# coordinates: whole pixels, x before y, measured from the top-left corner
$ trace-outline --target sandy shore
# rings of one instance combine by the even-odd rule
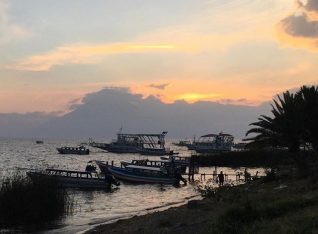
[[[141,233],[152,233],[156,234],[163,233],[178,233],[182,234],[205,233],[211,233],[215,226],[218,217],[228,209],[232,205],[228,202],[218,201],[204,200],[191,200],[188,204],[177,207],[171,208],[167,210],[139,216],[135,216],[126,220],[120,220],[111,224],[102,224],[93,228],[90,230],[85,232],[85,234],[100,233],[104,234]],[[308,190],[308,183],[303,181],[295,181],[290,179],[288,180],[279,180],[268,183],[264,183],[260,180],[247,185],[236,186],[234,191],[249,191],[249,196],[257,205],[257,202],[262,202],[265,198],[272,201],[279,199],[284,199],[292,195],[296,198],[310,193],[311,190]],[[266,233],[266,224],[264,230]]]
[[[205,200],[191,200],[188,204],[177,207],[171,208],[167,210],[139,216],[135,216],[129,219],[121,220],[111,224],[102,224],[84,233],[86,234],[99,233],[105,234],[132,233],[179,233],[207,233],[212,222],[224,209],[225,211],[226,204],[213,202]]]

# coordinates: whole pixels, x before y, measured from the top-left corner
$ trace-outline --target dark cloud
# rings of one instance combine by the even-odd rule
[[[56,116],[60,116],[65,113],[62,111],[53,111],[49,113],[49,115]]]
[[[82,99],[78,98],[77,99],[73,99],[73,100],[69,102],[69,104],[73,104],[77,103]]]
[[[308,21],[308,20],[305,15],[298,16],[292,15],[281,21],[283,28],[284,31],[288,34],[295,37],[305,37],[314,38],[318,37],[318,21]]]
[[[294,37],[295,37],[318,38],[318,0],[308,0],[306,4],[299,0],[296,0],[295,3],[298,9],[294,14],[290,15],[282,20],[281,20],[280,24],[284,32]]]
[[[157,88],[158,89],[165,90],[166,87],[170,85],[171,84],[164,84],[158,85],[152,84],[147,86],[148,87]]]
[[[307,4],[306,4],[305,8],[310,11],[314,11],[318,12],[318,1],[316,0],[308,0]]]
[[[76,109],[81,106],[83,105],[81,104],[73,104],[68,106],[68,110],[72,111]]]

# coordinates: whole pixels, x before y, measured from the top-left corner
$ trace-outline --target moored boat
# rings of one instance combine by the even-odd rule
[[[83,143],[81,144],[77,147],[73,147],[63,146],[65,147],[56,148],[59,153],[62,154],[71,154],[88,155],[89,153],[89,149],[85,147]]]
[[[180,141],[176,143],[176,142],[171,143],[175,145],[177,146],[181,146],[182,147],[187,146],[192,144],[190,140],[180,140]]]
[[[233,136],[229,134],[225,134],[221,132],[222,133],[216,134],[209,134],[201,136],[198,140],[194,140],[192,144],[187,146],[189,150],[194,150],[198,153],[207,153],[220,152],[231,151],[231,149],[233,145],[234,138]]]
[[[141,148],[137,149],[137,152],[141,154],[142,155],[152,155],[156,156],[171,155],[176,155],[180,153],[176,152],[173,152],[175,151],[168,149],[170,148],[166,148],[162,147],[164,148]]]
[[[56,180],[56,181],[60,187],[73,188],[92,188],[90,189],[108,188],[109,186],[108,182],[105,182],[105,179],[98,177],[98,174],[90,171],[67,170],[49,168],[44,171],[36,172],[31,171],[26,174],[32,179],[52,180]]]
[[[127,165],[127,166],[123,168],[119,167],[109,167],[108,169],[111,173],[116,179],[122,180],[139,183],[152,183],[171,184],[175,184],[179,182],[177,178],[176,178],[174,174],[168,172],[165,168],[161,167],[160,168],[156,167],[139,166],[135,165]]]
[[[108,149],[110,144],[108,143],[99,143],[92,140],[94,139],[90,138],[89,139],[89,146],[97,148],[104,150],[107,150]]]

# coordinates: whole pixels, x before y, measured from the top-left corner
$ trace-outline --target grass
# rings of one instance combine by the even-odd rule
[[[57,186],[57,181],[52,180],[50,181],[45,181],[41,180],[33,181],[28,178],[24,175],[17,173],[15,173],[7,177],[1,178],[0,191],[0,228],[8,228],[25,227],[35,225],[39,225],[50,222],[57,222],[64,218],[68,214],[72,212],[73,208],[73,198],[66,189],[62,189]]]

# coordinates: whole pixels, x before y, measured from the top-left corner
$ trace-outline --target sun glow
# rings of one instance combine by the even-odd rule
[[[176,99],[190,101],[195,101],[200,100],[209,99],[221,96],[221,94],[207,94],[191,93],[187,93],[185,94],[179,95],[175,97]]]

